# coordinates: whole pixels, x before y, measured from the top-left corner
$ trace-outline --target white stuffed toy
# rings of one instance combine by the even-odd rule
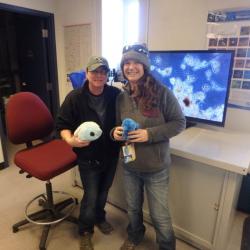
[[[96,123],[92,121],[86,121],[88,122],[84,122],[75,130],[74,135],[74,136],[78,137],[81,141],[93,141],[97,139],[102,135],[102,131],[99,125]]]

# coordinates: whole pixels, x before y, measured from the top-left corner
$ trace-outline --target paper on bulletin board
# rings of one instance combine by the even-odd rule
[[[235,11],[229,10],[231,11],[213,11],[208,13],[207,34],[207,47],[214,50],[219,49],[234,50],[235,54],[233,67],[232,71],[232,75],[230,93],[228,102],[230,107],[250,110],[250,10],[239,10]]]
[[[65,55],[66,71],[67,75],[68,75],[73,72],[85,69],[88,60],[91,55],[92,48],[91,44],[91,25],[89,24],[82,24],[78,25],[64,26],[65,51]],[[69,81],[69,79],[66,80]]]

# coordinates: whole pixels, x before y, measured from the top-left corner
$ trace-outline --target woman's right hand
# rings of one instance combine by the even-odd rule
[[[115,128],[113,132],[113,138],[117,141],[123,141],[124,140],[122,136],[123,134],[123,127],[119,126],[115,127]]]
[[[79,147],[77,148],[85,147],[89,146],[90,142],[91,141],[83,141],[81,140],[77,137],[73,135],[72,136],[64,140],[67,142],[67,143],[73,147]]]
[[[67,142],[70,146],[75,147],[82,148],[80,147],[85,147],[89,146],[90,142],[91,141],[81,141],[78,137],[73,135],[73,134],[70,130],[66,129],[65,129],[60,132],[61,138]]]

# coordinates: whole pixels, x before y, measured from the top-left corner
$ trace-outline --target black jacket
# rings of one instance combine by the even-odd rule
[[[71,91],[66,97],[60,108],[56,121],[56,129],[59,133],[62,130],[67,129],[71,130],[73,134],[75,130],[82,122],[88,121],[93,121],[97,123],[101,128],[103,132],[101,137],[96,140],[91,142],[89,146],[81,148],[73,148],[78,157],[78,163],[81,165],[86,165],[86,169],[89,168],[87,164],[82,164],[82,163],[96,160],[101,162],[103,166],[108,167],[111,162],[114,162],[114,159],[118,158],[119,147],[118,143],[111,140],[109,135],[111,130],[115,125],[116,104],[116,98],[120,91],[117,88],[105,85],[104,90],[104,97],[106,104],[106,114],[105,119],[103,125],[101,123],[97,114],[95,110],[90,107],[88,102],[89,94],[88,81],[86,81],[82,88],[76,89]]]

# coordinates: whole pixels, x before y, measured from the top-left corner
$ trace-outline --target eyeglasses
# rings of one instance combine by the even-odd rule
[[[97,75],[98,74],[103,75],[107,75],[108,71],[105,69],[97,69],[99,70],[90,71],[92,74]]]
[[[148,56],[149,52],[147,48],[143,45],[139,44],[134,44],[136,45],[130,45],[124,46],[122,54],[123,52],[123,54],[129,51],[135,51],[139,53],[142,53]]]

